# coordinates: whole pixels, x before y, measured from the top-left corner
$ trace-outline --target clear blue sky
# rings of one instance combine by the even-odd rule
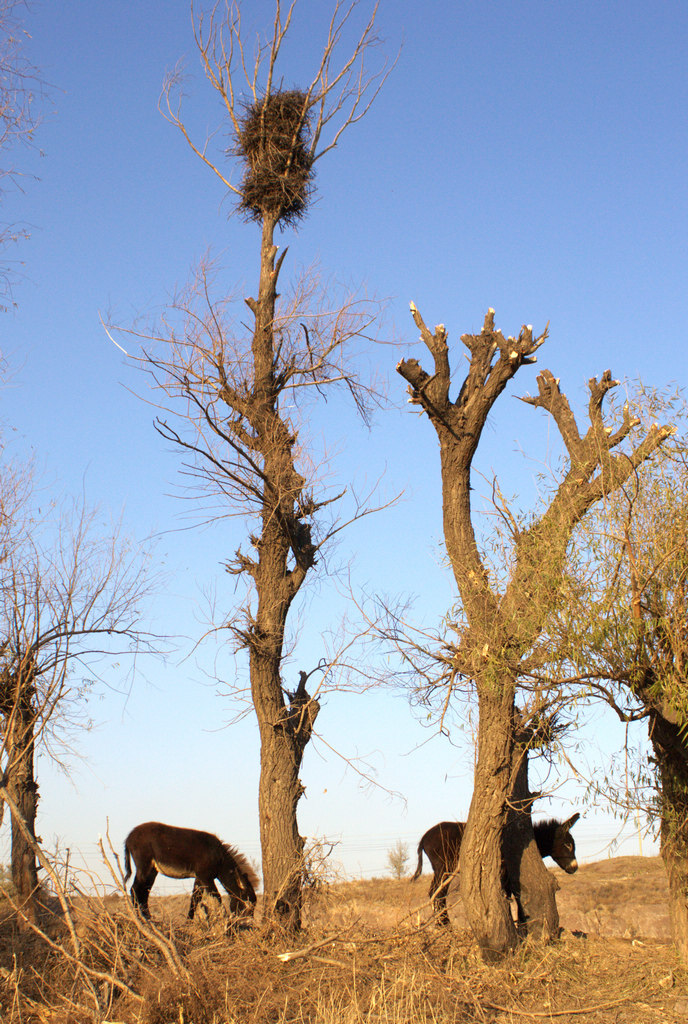
[[[368,116],[317,167],[317,201],[297,234],[289,233],[283,280],[317,259],[322,271],[388,302],[381,335],[394,343],[373,353],[378,370],[388,379],[392,408],[380,413],[369,436],[336,414],[322,424],[343,480],[374,481],[384,469],[384,494],[404,493],[399,505],[349,532],[336,554],[341,565],[353,558],[354,587],[416,595],[418,618],[436,623],[453,598],[452,580],[442,565],[438,452],[432,428],[410,410],[394,365],[406,353],[424,359],[407,306],[412,298],[429,324],[445,323],[455,344],[457,386],[463,357],[459,334],[479,327],[489,305],[506,334],[550,321],[550,340],[538,355],[580,409],[586,380],[609,367],[622,381],[640,376],[651,386],[685,380],[688,258],[687,9],[684,3],[459,2],[382,0],[378,18],[383,51],[392,57],[403,42],[397,66]],[[3,395],[3,419],[20,443],[35,450],[48,485],[69,494],[82,490],[141,539],[158,532],[157,559],[169,577],[150,610],[154,629],[188,637],[166,665],[148,664],[127,698],[108,692],[93,704],[94,731],[75,738],[67,776],[40,759],[39,833],[89,857],[107,819],[117,848],[130,827],[148,817],[210,829],[258,857],[258,736],[251,717],[228,727],[236,708],[217,691],[209,652],[188,653],[203,630],[203,591],[217,583],[228,596],[221,563],[241,542],[239,523],[231,519],[203,532],[188,532],[175,491],[179,461],[152,429],[153,410],[133,394],[146,384],[103,333],[99,313],[125,322],[160,309],[206,249],[217,254],[224,287],[240,296],[256,291],[258,232],[235,217],[220,184],[156,110],[163,76],[183,57],[187,66],[188,119],[197,137],[220,124],[221,106],[199,69],[186,0],[37,3],[28,11],[29,56],[53,87],[34,151],[15,152],[15,163],[41,178],[5,200],[5,219],[29,222],[33,236],[14,253],[26,265],[13,294],[18,308],[0,321],[3,347],[16,373]],[[305,756],[301,832],[343,840],[337,854],[351,873],[380,874],[396,837],[414,842],[435,820],[464,816],[469,805],[472,755],[458,727],[452,744],[431,735],[400,696],[387,692],[330,695],[317,722],[324,739],[344,755],[371,760],[383,789],[362,785],[355,771],[319,741]],[[535,369],[524,368],[488,427],[476,464],[529,503],[534,470],[557,448],[551,423],[512,396],[534,390]],[[336,580],[325,577],[303,604],[292,672],[313,665],[323,653],[318,632],[336,624],[344,609]],[[308,82],[329,6],[324,0],[299,0],[284,79],[289,86]],[[583,857],[603,857],[615,827],[596,812],[575,827]],[[273,0],[243,4],[246,33],[272,24]],[[571,786],[541,812],[565,812],[577,793]],[[217,667],[224,679],[245,671],[224,656]],[[613,723],[599,719],[598,737],[605,741]]]

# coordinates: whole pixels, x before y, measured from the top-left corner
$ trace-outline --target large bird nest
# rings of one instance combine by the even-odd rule
[[[266,215],[273,215],[278,222],[291,223],[303,216],[312,190],[313,160],[309,150],[310,135],[306,94],[298,90],[273,91],[269,96],[247,106],[241,122],[234,153],[245,161],[246,169],[240,188],[241,195],[240,208],[250,220],[260,220]]]

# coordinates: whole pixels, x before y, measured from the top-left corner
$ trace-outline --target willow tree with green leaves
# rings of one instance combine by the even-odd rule
[[[516,372],[536,362],[536,352],[547,339],[547,330],[536,336],[531,326],[523,326],[517,337],[505,337],[495,326],[493,309],[487,313],[481,332],[460,337],[469,354],[469,370],[455,398],[451,397],[452,381],[447,329],[441,323],[431,332],[413,303],[410,311],[433,363],[429,373],[414,358],[402,359],[396,368],[407,383],[410,402],[421,407],[437,433],[440,451],[444,537],[465,620],[453,658],[452,674],[474,681],[479,711],[474,789],[460,856],[460,888],[468,920],[485,956],[497,955],[515,946],[518,937],[502,889],[502,853],[506,852],[511,885],[520,896],[530,934],[548,937],[559,931],[554,891],[535,844],[530,815],[533,795],[528,792],[523,769],[523,724],[515,707],[520,678],[532,667],[549,616],[559,603],[572,532],[594,506],[621,488],[672,433],[672,427],[653,425],[639,437],[637,420],[626,406],[608,423],[603,410],[608,393],[619,384],[608,371],[588,381],[588,426],[582,432],[567,398],[549,369],[537,375],[537,393],[523,401],[551,416],[563,441],[566,462],[547,506],[526,524],[507,514],[512,540],[504,587],[497,586],[477,539],[471,496],[473,462],[488,415]],[[509,843],[503,848],[503,837],[511,805],[519,812],[511,823]]]
[[[182,116],[178,74],[169,77],[160,108],[235,201],[240,214],[260,228],[257,293],[244,299],[251,318],[245,328],[232,318],[230,299],[213,297],[212,275],[202,266],[142,359],[165,410],[156,421],[159,432],[183,452],[200,496],[211,495],[219,517],[239,516],[245,524],[248,542],[224,560],[227,571],[245,582],[248,597],[241,611],[230,610],[220,625],[249,656],[251,700],[258,720],[261,751],[259,809],[266,916],[290,930],[300,927],[304,860],[296,813],[303,787],[298,774],[320,705],[307,691],[305,670],[294,689],[288,690],[281,677],[289,611],[305,580],[317,570],[322,548],[344,524],[368,510],[355,503],[338,513],[348,488],[329,489],[306,437],[308,409],[339,387],[351,397],[364,419],[379,397],[355,367],[353,342],[371,330],[374,308],[349,296],[343,303],[334,303],[313,278],[302,278],[281,296],[279,284],[288,250],[277,251],[276,231],[296,227],[309,208],[317,162],[364,116],[386,76],[385,69],[369,75],[364,63],[375,38],[375,8],[357,32],[353,26],[360,4],[335,5],[310,85],[286,89],[280,59],[285,38],[292,26],[296,3],[284,11],[277,1],[271,36],[249,57],[237,7],[216,7],[211,15],[194,22],[195,39],[207,79],[224,105],[223,138],[230,137],[228,152],[213,156],[208,142],[197,143]],[[236,177],[229,176],[224,166],[227,153],[233,158]],[[344,56],[347,36],[356,40]]]
[[[630,398],[638,418],[651,425],[658,418],[672,417],[678,428],[675,435],[642,464],[615,493],[597,507],[575,536],[566,579],[567,595],[559,613],[548,626],[559,664],[551,664],[539,683],[580,693],[583,686],[586,698],[606,701],[624,725],[645,722],[652,755],[649,763],[634,763],[630,789],[626,770],[623,789],[614,794],[618,806],[641,810],[659,823],[660,847],[668,874],[673,935],[684,957],[688,959],[688,428],[685,408],[674,397],[640,388]],[[654,786],[655,799],[649,799],[644,783],[649,774]]]

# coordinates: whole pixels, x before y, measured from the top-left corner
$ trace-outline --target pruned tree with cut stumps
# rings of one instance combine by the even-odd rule
[[[323,49],[309,86],[284,90],[278,60],[297,5],[284,12],[278,2],[271,36],[250,60],[242,34],[239,8],[215,8],[210,17],[195,20],[195,38],[207,78],[223,102],[230,153],[239,169],[239,180],[231,180],[205,145],[194,142],[177,101],[178,74],[168,79],[160,108],[236,201],[239,213],[260,227],[257,294],[244,298],[252,319],[245,329],[232,323],[229,299],[213,299],[213,274],[204,264],[153,340],[149,337],[141,365],[152,374],[163,411],[156,428],[187,457],[186,466],[201,494],[211,495],[219,516],[236,515],[244,520],[248,540],[224,563],[228,572],[246,583],[248,597],[242,610],[226,614],[220,624],[249,658],[251,700],[259,725],[261,754],[259,808],[266,915],[289,930],[300,927],[304,859],[296,812],[301,793],[300,767],[320,706],[307,691],[305,671],[291,694],[281,680],[288,614],[304,582],[317,568],[322,548],[343,526],[336,511],[347,491],[326,488],[305,437],[308,408],[338,388],[345,390],[365,419],[378,400],[374,387],[361,380],[350,355],[351,343],[370,332],[375,313],[370,305],[350,297],[335,304],[312,277],[299,279],[289,295],[279,297],[279,282],[287,251],[278,254],[276,230],[294,226],[306,214],[313,191],[314,166],[367,111],[387,72],[368,75],[363,58],[376,41],[374,9],[349,54],[339,57],[343,36],[348,33],[360,5],[335,5]],[[356,519],[368,510],[355,502],[345,519]]]
[[[536,362],[535,353],[547,339],[547,328],[538,337],[528,325],[515,337],[505,337],[494,325],[494,310],[489,310],[480,333],[461,336],[469,354],[469,370],[456,398],[449,397],[452,384],[446,328],[441,324],[431,332],[413,303],[410,312],[434,363],[429,373],[414,359],[402,359],[396,368],[408,385],[409,400],[424,411],[436,431],[440,449],[444,533],[447,552],[459,592],[465,621],[452,657],[452,676],[474,681],[479,711],[473,797],[461,849],[460,886],[467,917],[485,956],[497,955],[515,946],[518,938],[501,887],[502,837],[511,804],[520,814],[517,840],[508,844],[507,870],[512,884],[516,880],[530,933],[546,937],[557,933],[558,921],[555,896],[537,852],[529,817],[532,802],[521,756],[524,723],[515,708],[519,679],[527,666],[532,667],[548,616],[558,604],[572,532],[593,506],[620,488],[672,432],[672,427],[653,425],[639,438],[636,421],[626,405],[614,425],[606,423],[603,408],[606,396],[618,384],[608,371],[588,381],[588,427],[581,433],[572,408],[553,374],[546,369],[537,376],[537,394],[523,401],[550,414],[564,443],[566,463],[547,507],[526,526],[511,518],[511,555],[504,587],[497,587],[478,544],[471,500],[471,476],[473,461],[488,414],[520,367]]]

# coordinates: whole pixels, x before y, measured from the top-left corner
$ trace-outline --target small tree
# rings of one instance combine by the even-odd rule
[[[133,652],[142,644],[139,603],[147,591],[145,567],[138,552],[127,548],[116,531],[106,537],[98,536],[96,515],[78,506],[61,514],[53,508],[45,519],[37,520],[24,505],[22,519],[15,504],[16,519],[3,521],[2,533],[4,541],[0,606],[0,820],[4,803],[9,804],[12,820],[12,877],[23,914],[32,922],[37,916],[36,818],[39,789],[34,766],[38,746],[59,759],[59,735],[83,716],[96,661],[107,654]]]
[[[524,326],[517,337],[505,337],[494,327],[494,310],[488,311],[481,333],[460,338],[471,354],[468,373],[455,401],[450,398],[451,379],[447,333],[442,324],[430,332],[413,303],[412,317],[433,360],[433,373],[427,373],[415,359],[402,359],[396,368],[407,382],[410,401],[421,406],[436,430],[440,448],[445,542],[466,618],[453,659],[453,673],[475,681],[479,715],[473,797],[461,849],[460,886],[466,913],[477,940],[487,956],[515,946],[516,934],[501,888],[502,838],[510,802],[521,812],[516,839],[507,846],[507,868],[514,891],[519,891],[531,933],[553,935],[559,929],[554,890],[537,851],[530,820],[532,799],[522,767],[515,703],[518,681],[543,632],[549,614],[557,606],[572,532],[591,507],[622,486],[673,431],[654,424],[638,442],[631,433],[638,424],[626,405],[615,427],[604,423],[603,404],[607,393],[617,385],[609,371],[589,381],[588,430],[581,434],[568,401],[548,369],[537,376],[538,394],[523,400],[553,416],[565,446],[568,463],[562,473],[559,486],[541,515],[525,525],[510,516],[512,548],[505,587],[500,594],[491,578],[476,537],[471,504],[471,468],[483,428],[494,403],[521,366],[535,363],[535,352],[546,341],[547,331],[536,337],[530,326]]]
[[[398,839],[394,846],[388,851],[387,858],[388,864],[394,878],[400,879],[405,875],[409,854],[408,844]]]
[[[379,76],[367,77],[362,58],[374,40],[374,12],[348,57],[334,67],[339,44],[356,6],[335,5],[324,49],[310,84],[302,89],[282,89],[277,68],[280,51],[294,12],[293,2],[284,17],[278,0],[272,35],[251,64],[246,55],[238,9],[231,9],[223,22],[214,14],[195,23],[196,40],[206,75],[224,103],[231,154],[241,163],[242,181],[233,183],[208,155],[208,149],[193,142],[174,96],[179,76],[171,76],[164,91],[164,113],[236,199],[240,213],[261,227],[257,296],[244,299],[252,318],[245,337],[231,324],[228,301],[211,299],[212,277],[206,265],[176,306],[182,323],[158,331],[159,348],[142,358],[168,411],[157,420],[157,429],[190,459],[186,466],[201,489],[223,504],[219,515],[238,514],[246,521],[249,547],[242,547],[225,563],[228,572],[247,582],[250,595],[241,617],[228,616],[222,624],[249,656],[251,698],[260,730],[261,757],[259,812],[267,916],[289,928],[300,927],[304,843],[298,832],[296,810],[303,788],[298,774],[320,705],[306,691],[306,673],[302,671],[297,689],[288,694],[281,676],[288,613],[297,594],[317,563],[321,549],[341,527],[327,512],[345,495],[322,486],[302,433],[307,405],[339,385],[351,395],[365,418],[376,396],[359,378],[348,356],[350,341],[368,331],[372,318],[369,306],[350,300],[334,309],[325,297],[318,300],[313,279],[299,281],[288,299],[279,302],[278,284],[287,249],[278,258],[275,231],[293,225],[305,215],[312,192],[314,165],[367,110],[380,85]],[[364,510],[358,505],[350,517],[356,519]]]

